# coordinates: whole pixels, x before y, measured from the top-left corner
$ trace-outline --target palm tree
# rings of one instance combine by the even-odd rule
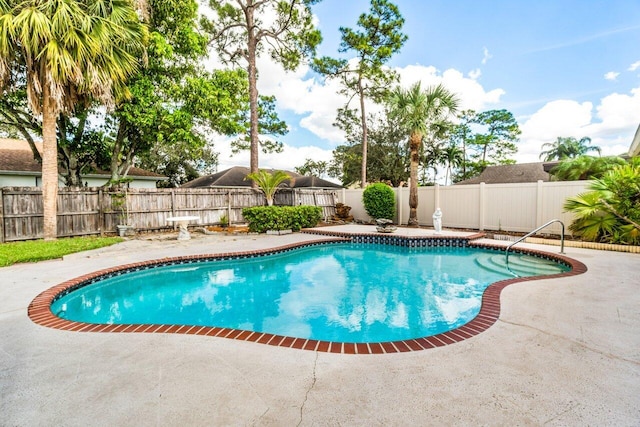
[[[257,172],[248,174],[247,177],[255,182],[258,187],[262,190],[265,195],[268,206],[272,206],[274,196],[280,184],[291,177],[288,174],[282,171],[275,171],[273,174],[261,169]]]
[[[577,235],[586,240],[595,241],[606,241],[617,243],[636,244],[640,243],[640,158],[617,166],[605,173],[603,177],[592,181],[589,187],[590,191],[568,199],[563,206],[565,210],[573,213],[575,217],[569,228]]]
[[[29,106],[35,115],[42,115],[42,133],[43,143],[42,166],[44,238],[48,240],[57,238],[57,200],[58,184],[56,118],[60,113],[73,111],[75,105],[96,100],[109,107],[118,99],[126,95],[125,79],[137,70],[146,37],[146,27],[142,25],[132,3],[128,0],[36,0],[14,1],[0,0],[0,89],[11,86],[18,69],[25,66],[26,74],[18,77],[26,80]]]
[[[600,178],[608,171],[619,165],[624,165],[625,161],[621,158],[616,156],[597,157],[587,156],[582,156],[570,159],[566,159],[562,161],[549,172],[555,180],[562,181],[585,180]]]
[[[454,144],[452,144],[445,148],[443,152],[446,165],[445,185],[447,185],[447,182],[451,180],[452,173],[452,169],[459,167],[463,164],[464,157],[464,153],[462,149]]]
[[[540,157],[541,159],[544,155],[544,161],[562,160],[569,158],[573,158],[584,155],[591,151],[595,151],[600,155],[601,151],[600,147],[590,145],[592,140],[588,137],[584,137],[579,140],[573,137],[558,137],[555,142],[542,144],[542,149],[549,147],[549,150],[541,152]]]
[[[448,116],[456,111],[458,106],[458,99],[442,85],[432,86],[423,91],[419,81],[406,90],[396,86],[389,99],[390,117],[398,119],[405,131],[409,133],[410,163],[410,192],[409,199],[410,213],[408,225],[417,227],[418,223],[417,215],[418,197],[417,191],[418,166],[423,139],[431,133],[434,126],[442,123]]]

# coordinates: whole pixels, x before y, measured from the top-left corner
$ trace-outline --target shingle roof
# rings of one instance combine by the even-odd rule
[[[0,171],[11,172],[23,172],[31,174],[41,174],[41,166],[34,158],[33,154],[26,140],[10,139],[0,138]],[[128,176],[133,177],[146,177],[162,179],[165,176],[136,167],[132,167],[129,171]],[[110,172],[95,168],[88,175],[101,175],[110,176]],[[36,142],[36,147],[41,154],[42,151],[42,142]]]
[[[26,141],[13,139],[0,139],[0,171],[23,172],[41,172],[41,166],[34,158],[33,154]],[[36,143],[39,152],[43,151],[40,143]]]
[[[637,129],[631,144],[628,151],[628,155],[629,157],[640,156],[640,124]]]
[[[252,180],[245,179],[250,172],[249,168],[240,166],[236,166],[211,175],[203,176],[182,185],[183,188],[223,187],[251,187]],[[339,185],[317,177],[304,176],[295,172],[287,171],[283,171],[293,178],[286,181],[281,186],[291,188],[343,188]],[[266,169],[268,172],[273,173],[274,169]]]
[[[512,164],[506,165],[488,166],[481,174],[475,177],[456,183],[456,185],[478,184],[483,182],[487,184],[510,183],[521,183],[543,181],[549,181],[550,177],[549,173],[545,171],[545,162],[537,162],[535,163]]]

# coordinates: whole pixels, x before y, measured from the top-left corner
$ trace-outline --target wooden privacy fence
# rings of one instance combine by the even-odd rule
[[[230,224],[244,222],[242,208],[265,205],[265,198],[262,192],[247,188],[211,189],[129,189],[120,193],[100,188],[60,188],[58,195],[58,237],[65,237],[102,234],[115,232],[118,224],[131,225],[136,231],[151,231],[172,228],[166,219],[173,216],[200,216],[200,225],[211,225],[219,223],[222,217],[226,216]],[[0,242],[35,239],[43,237],[43,208],[41,187],[2,187],[0,191]],[[322,207],[324,219],[335,214],[336,191],[319,189],[280,189],[273,200],[276,205],[313,205]]]

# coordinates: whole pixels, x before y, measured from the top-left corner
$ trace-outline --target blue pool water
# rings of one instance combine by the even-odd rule
[[[235,260],[219,260],[178,265],[166,265],[107,278],[69,293],[52,303],[52,312],[65,319],[82,322],[108,324],[156,324],[201,325],[240,329],[295,337],[338,342],[384,342],[430,336],[460,327],[475,317],[480,309],[482,293],[491,283],[518,275],[522,276],[558,273],[569,269],[558,263],[516,253],[510,256],[508,270],[504,265],[504,254],[493,251],[465,248],[410,248],[377,244],[338,243],[307,247],[278,254]]]

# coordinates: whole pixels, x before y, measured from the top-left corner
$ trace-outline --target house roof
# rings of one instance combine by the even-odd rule
[[[14,174],[41,175],[41,164],[34,159],[33,153],[26,140],[0,138],[0,172]],[[162,175],[136,167],[131,167],[127,176],[140,179],[151,179],[158,180],[167,178]],[[86,176],[104,176],[109,177],[111,173],[94,167],[92,172],[84,174]],[[36,142],[36,147],[41,154],[42,152],[42,142]]]
[[[628,153],[629,157],[640,156],[640,125],[639,125],[631,144]]]
[[[550,181],[550,176],[545,166],[552,162],[538,162],[534,163],[529,163],[489,166],[478,176],[454,184],[457,185],[478,184],[482,182],[488,184],[511,183],[521,183],[543,181]]]
[[[15,172],[41,172],[41,165],[35,160],[32,152],[26,141],[13,139],[0,139],[0,171]],[[38,151],[42,151],[40,143]]]
[[[233,167],[211,175],[203,176],[182,185],[181,187],[186,188],[221,187],[251,187],[252,180],[245,178],[250,172],[250,168],[239,166]],[[293,178],[285,181],[281,186],[289,188],[343,188],[339,185],[317,177],[306,176],[290,171],[283,171]],[[276,170],[270,169],[264,169],[272,174]]]

